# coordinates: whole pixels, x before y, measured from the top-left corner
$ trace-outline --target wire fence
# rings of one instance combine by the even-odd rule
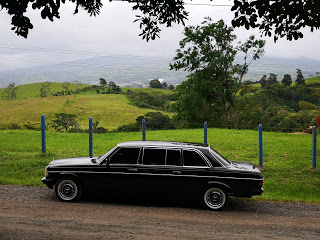
[[[258,129],[258,141],[259,161],[259,166],[263,168],[263,129],[261,124],[259,124]],[[316,169],[316,161],[317,135],[316,126],[313,126],[311,131],[312,133],[313,138],[312,143],[312,168]],[[89,127],[88,131],[89,135],[89,156],[93,156],[93,120],[90,116],[89,121]],[[46,130],[45,117],[43,114],[41,117],[42,146],[42,153],[46,153],[46,141],[45,132]],[[211,125],[206,122],[204,122],[201,126],[203,129],[203,143],[207,145],[208,139],[208,128],[212,128],[212,126],[218,126],[213,124]],[[145,121],[145,119],[142,119],[141,124],[141,130],[142,134],[141,139],[142,141],[146,141],[146,133],[148,130],[147,126],[148,126],[148,122]],[[163,124],[162,127],[165,128],[165,122],[154,122],[157,124]],[[200,124],[199,123],[195,125],[199,127],[200,130]],[[150,123],[149,123],[150,126],[152,124]],[[168,125],[169,127],[169,123],[167,123]],[[173,126],[175,125],[170,125]]]

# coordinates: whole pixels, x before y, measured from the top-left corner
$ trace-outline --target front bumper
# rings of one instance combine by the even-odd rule
[[[41,179],[42,183],[44,183],[48,188],[53,189],[53,187],[55,183],[56,182],[52,179],[48,179],[45,177]]]

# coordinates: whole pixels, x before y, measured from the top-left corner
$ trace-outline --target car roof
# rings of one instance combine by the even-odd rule
[[[128,141],[126,142],[122,142],[118,144],[118,147],[168,147],[187,148],[206,149],[210,146],[206,144],[187,142],[179,142],[159,141]]]

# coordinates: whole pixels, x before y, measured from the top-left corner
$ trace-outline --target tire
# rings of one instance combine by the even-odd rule
[[[202,197],[202,204],[206,209],[213,210],[220,210],[227,206],[229,201],[229,197],[228,193],[224,190],[218,187],[209,187],[203,192]]]
[[[55,186],[55,191],[56,195],[61,201],[68,202],[74,202],[78,200],[82,195],[82,188],[78,181],[72,178],[63,178],[59,180]]]

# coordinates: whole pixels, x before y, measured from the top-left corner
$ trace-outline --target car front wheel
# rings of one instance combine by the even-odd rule
[[[215,187],[211,187],[204,191],[204,192],[202,196],[202,201],[205,208],[212,210],[219,210],[223,208],[228,204],[229,198],[227,192],[219,188]]]
[[[78,181],[74,179],[70,178],[61,178],[57,183],[55,187],[55,192],[58,198],[62,201],[71,202],[76,201],[81,197],[82,193],[82,189]]]

